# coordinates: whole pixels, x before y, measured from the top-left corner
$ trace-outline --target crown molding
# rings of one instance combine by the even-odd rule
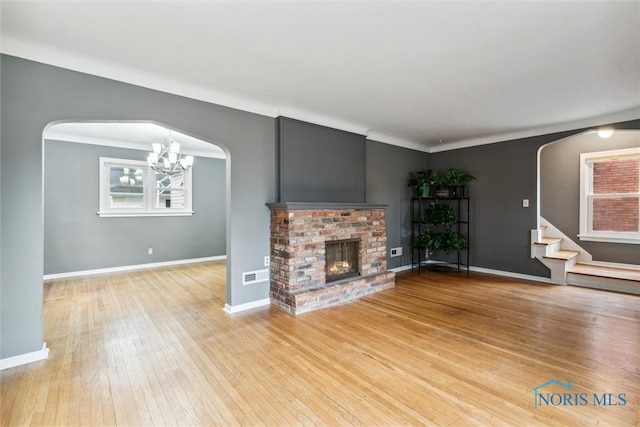
[[[615,123],[633,120],[640,119],[640,107],[604,115],[546,126],[538,127],[520,131],[478,138],[468,139],[450,143],[440,144],[431,148],[428,152],[434,153],[495,143],[556,133],[575,130],[580,132],[586,128],[595,128]]]
[[[74,71],[114,80],[150,89],[185,97],[246,112],[274,118],[282,115],[287,117],[362,135],[371,140],[428,153],[433,153],[501,142],[588,127],[593,127],[640,118],[640,107],[627,110],[598,116],[513,132],[460,140],[431,146],[424,142],[404,139],[378,132],[365,125],[310,112],[293,106],[275,106],[265,102],[261,102],[195,85],[189,82],[174,79],[130,67],[115,64],[105,61],[27,42],[9,36],[4,38],[0,49],[2,53]]]

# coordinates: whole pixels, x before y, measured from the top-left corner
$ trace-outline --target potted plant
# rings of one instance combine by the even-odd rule
[[[431,169],[427,169],[427,170],[409,173],[408,186],[414,187],[417,191],[418,197],[429,197],[434,178],[433,176],[433,172]]]
[[[467,237],[459,233],[449,230],[443,234],[443,238],[442,249],[448,254],[454,251],[458,251],[467,248],[468,244]]]
[[[430,254],[438,250],[442,249],[443,243],[443,237],[444,233],[440,232],[432,231],[423,231],[417,236],[417,240],[415,246],[418,250],[425,250],[425,257],[428,258]]]
[[[428,225],[428,230],[421,232],[418,236],[416,246],[421,250],[426,249],[425,256],[428,258],[435,251],[442,250],[447,254],[467,248],[467,240],[465,236],[452,230],[457,220],[453,207],[449,204],[435,201],[429,204],[422,217],[421,222]]]
[[[444,175],[440,175],[434,174],[433,184],[435,188],[435,193],[436,197],[442,198],[446,198],[451,197],[451,188],[448,182],[448,178]]]
[[[451,193],[450,196],[457,197],[461,198],[466,196],[466,183],[477,179],[467,172],[455,168],[451,168],[444,172],[443,177],[444,185],[448,185],[451,189],[450,190]]]
[[[422,218],[422,222],[429,225],[432,228],[436,227],[439,225],[443,225],[448,232],[456,221],[456,216],[453,208],[449,204],[433,202],[427,208]]]

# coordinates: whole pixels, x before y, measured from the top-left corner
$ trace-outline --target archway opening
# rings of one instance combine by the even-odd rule
[[[205,141],[179,129],[151,121],[69,121],[52,123],[43,131],[43,158],[44,278],[48,279],[135,269],[146,266],[159,266],[226,258],[231,251],[228,227],[230,157],[227,148]],[[101,159],[121,159],[138,166],[120,168],[119,173],[126,172],[139,179],[139,172],[147,167],[146,158],[152,150],[152,143],[160,142],[169,135],[180,144],[182,154],[194,156],[193,166],[188,172],[192,179],[188,190],[169,188],[158,189],[150,178],[144,191],[180,194],[192,198],[191,213],[179,212],[164,196],[162,206],[152,212],[133,215],[118,215],[104,217],[100,215],[100,198],[104,197],[105,185],[100,183],[103,166]],[[119,195],[126,197],[137,191],[143,192],[135,182]]]
[[[587,253],[587,260],[611,263],[628,264],[638,264],[637,251],[637,244],[629,244],[619,241],[595,240],[583,235],[584,218],[589,212],[584,172],[586,165],[584,159],[589,156],[605,153],[613,155],[631,150],[637,150],[640,139],[640,130],[623,130],[617,129],[607,137],[603,137],[595,130],[580,133],[542,146],[538,152],[538,207],[537,218],[539,231],[541,223],[553,229],[553,236],[563,238],[563,247],[580,252],[582,256]],[[607,219],[615,220],[634,213],[618,211],[606,215]],[[602,196],[615,201],[615,196],[610,194]],[[637,209],[635,215],[637,225]],[[629,181],[620,177],[625,182]]]

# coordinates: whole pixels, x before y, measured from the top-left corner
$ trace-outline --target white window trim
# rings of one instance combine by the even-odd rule
[[[179,209],[154,209],[153,198],[155,191],[149,191],[154,188],[155,180],[155,172],[148,165],[146,161],[100,157],[99,162],[100,177],[99,200],[99,211],[96,213],[101,217],[157,217],[192,216],[194,213],[192,209],[192,168],[188,169],[184,174],[184,187],[186,202],[186,207]],[[130,166],[134,168],[143,168],[146,172],[144,198],[144,209],[135,211],[120,209],[109,208],[109,182],[108,169],[105,164],[114,164]]]
[[[627,157],[636,157],[640,155],[640,148],[625,149],[587,153],[580,153],[580,224],[578,238],[584,241],[607,242],[613,243],[640,244],[640,233],[610,232],[600,232],[591,230],[592,204],[590,201],[590,194],[586,194],[590,190],[591,178],[586,164],[595,160],[606,160],[619,159]],[[604,195],[598,197],[637,197],[637,193],[629,193],[609,196]]]

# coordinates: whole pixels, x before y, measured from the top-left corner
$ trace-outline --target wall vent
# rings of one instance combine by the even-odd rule
[[[243,285],[249,285],[257,283],[264,282],[269,280],[269,269],[264,269],[262,270],[252,271],[243,273]]]

